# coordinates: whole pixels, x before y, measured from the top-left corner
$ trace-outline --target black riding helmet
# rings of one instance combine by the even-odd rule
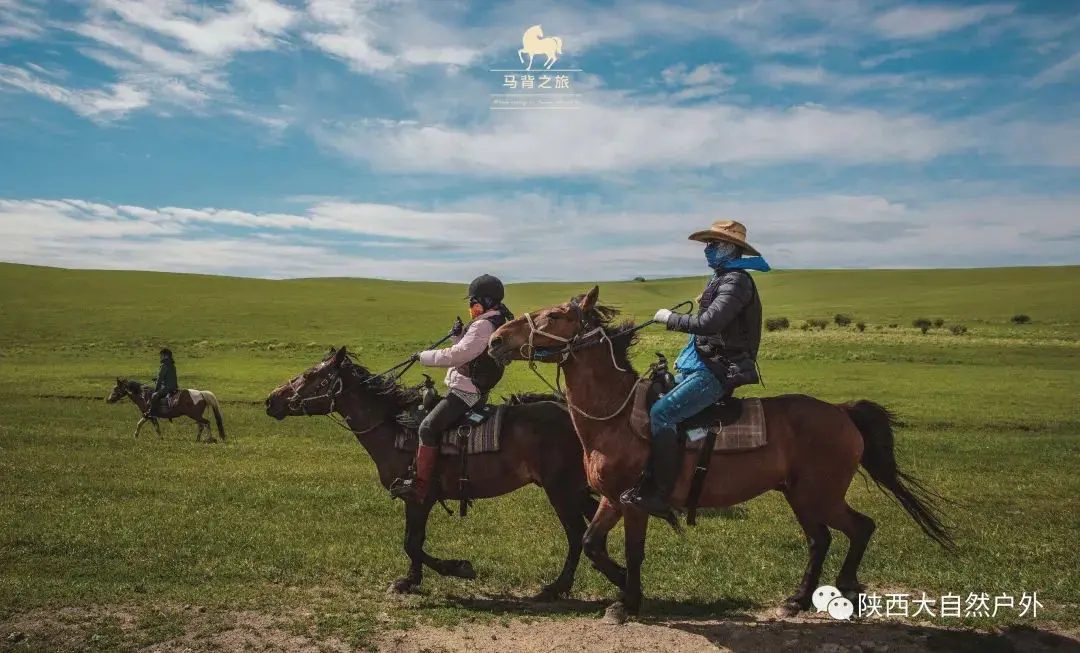
[[[159,355],[163,358],[173,359],[173,355],[170,349],[164,348],[160,350]]]
[[[485,310],[489,310],[502,302],[504,298],[504,287],[502,283],[498,278],[491,275],[484,274],[474,279],[469,286],[467,299],[471,302],[478,302]]]

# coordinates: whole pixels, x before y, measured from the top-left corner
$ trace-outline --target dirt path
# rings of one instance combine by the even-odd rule
[[[0,623],[0,651],[141,651],[149,653],[198,653],[204,651],[260,651],[318,653],[376,650],[382,653],[565,653],[583,651],[590,653],[650,653],[658,651],[685,653],[728,651],[748,653],[1080,653],[1080,631],[1059,630],[1052,622],[1039,623],[1039,628],[1016,628],[994,633],[891,622],[841,623],[814,614],[782,619],[765,614],[734,615],[724,620],[672,619],[611,625],[595,617],[517,617],[450,628],[421,625],[405,630],[388,630],[364,642],[362,649],[315,627],[314,614],[307,610],[273,616],[245,611],[214,613],[192,606],[171,606],[160,612],[136,612],[115,607],[67,608],[26,613]]]
[[[837,653],[1080,653],[1080,633],[1054,633],[1048,630],[1022,629],[991,633],[892,623],[888,624],[842,623],[811,617],[777,620],[748,618],[744,621],[666,621],[662,623],[629,623],[622,625],[608,625],[595,618],[579,618],[564,620],[515,620],[502,625],[471,625],[454,629],[423,627],[386,634],[378,639],[379,653],[439,653],[457,651],[472,653],[558,653],[584,651],[591,653],[651,653],[659,651],[682,653],[729,651],[740,653],[779,653],[792,652]]]

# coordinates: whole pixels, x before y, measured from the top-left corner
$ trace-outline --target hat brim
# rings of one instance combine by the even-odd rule
[[[689,240],[707,243],[711,241],[722,241],[737,245],[744,249],[748,253],[757,256],[761,255],[759,251],[747,242],[730,235],[712,230],[704,230],[692,233],[689,237]]]

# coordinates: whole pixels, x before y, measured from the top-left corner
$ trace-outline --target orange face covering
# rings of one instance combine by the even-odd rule
[[[476,318],[480,315],[485,312],[480,303],[475,303],[470,306],[470,314],[472,318]]]

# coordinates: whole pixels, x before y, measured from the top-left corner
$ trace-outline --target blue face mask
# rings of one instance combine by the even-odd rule
[[[734,244],[723,242],[710,242],[705,249],[705,255],[708,266],[715,270],[723,266],[724,264],[737,258],[738,251],[738,247]]]

